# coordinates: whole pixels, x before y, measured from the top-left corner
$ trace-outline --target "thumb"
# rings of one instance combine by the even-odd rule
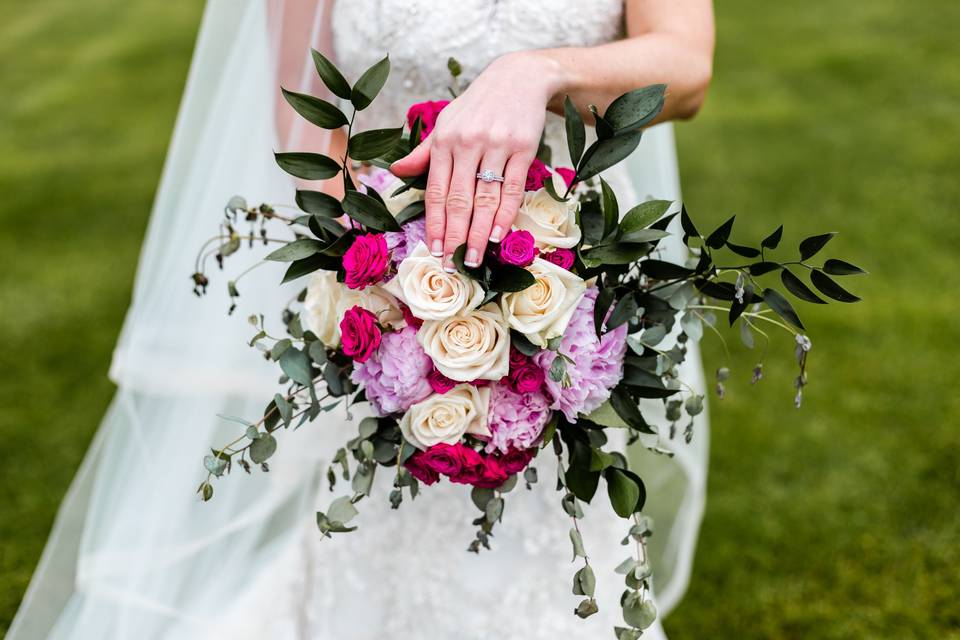
[[[409,154],[393,163],[390,168],[391,172],[397,176],[402,178],[419,176],[426,173],[429,164],[431,148],[431,138],[428,137],[410,152]]]

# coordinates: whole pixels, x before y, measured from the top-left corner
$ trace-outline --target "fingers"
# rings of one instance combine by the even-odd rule
[[[501,188],[498,208],[492,223],[492,229],[490,233],[490,241],[498,243],[511,228],[518,211],[523,202],[527,172],[534,158],[533,154],[528,152],[513,154],[508,161],[503,174],[504,178]]]
[[[453,158],[445,148],[433,147],[431,152],[430,163],[430,169],[424,195],[425,211],[426,242],[431,254],[438,258],[444,255],[445,211],[447,194],[453,163]]]
[[[473,147],[463,147],[456,155],[445,203],[446,216],[443,249],[445,269],[452,272],[455,268],[452,259],[453,254],[458,247],[466,241],[472,213],[474,193],[477,180],[476,176],[481,153]]]
[[[393,174],[401,178],[418,176],[424,173],[427,169],[431,161],[432,139],[428,138],[419,144],[407,155],[391,164],[390,169]]]
[[[471,267],[480,266],[488,241],[491,237],[491,231],[501,198],[501,182],[485,182],[477,180],[475,184],[475,192],[473,200],[473,211],[467,241],[468,245],[464,261],[467,266]],[[480,171],[489,170],[498,176],[502,176],[506,160],[504,151],[500,149],[487,150],[479,167]]]

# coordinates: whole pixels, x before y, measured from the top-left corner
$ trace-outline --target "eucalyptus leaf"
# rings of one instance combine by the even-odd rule
[[[249,455],[251,460],[257,464],[261,464],[270,458],[276,450],[277,444],[276,440],[273,435],[266,433],[261,433],[258,438],[252,441],[249,447]]]
[[[311,385],[313,377],[311,364],[309,356],[301,350],[292,347],[283,352],[278,363],[285,375],[295,382],[304,385]]]
[[[351,521],[354,517],[358,515],[358,511],[348,496],[341,496],[332,502],[326,514],[331,521],[345,524]]]
[[[586,552],[584,548],[582,537],[579,531],[575,528],[571,528],[569,531],[569,537],[571,541],[573,549],[574,558],[579,557],[586,557]]]

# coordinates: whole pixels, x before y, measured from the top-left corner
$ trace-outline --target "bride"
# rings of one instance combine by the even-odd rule
[[[446,108],[430,138],[392,169],[403,176],[428,169],[428,247],[444,257],[463,241],[476,250],[508,229],[544,124],[556,166],[569,165],[556,112],[564,97],[603,109],[615,95],[659,81],[670,85],[662,120],[690,118],[698,110],[709,82],[714,40],[710,0],[460,0],[453,2],[402,0],[209,0],[141,261],[134,296],[111,370],[119,391],[62,506],[41,561],[8,636],[12,640],[59,639],[328,638],[363,639],[602,638],[618,623],[621,580],[611,572],[621,559],[622,522],[603,504],[588,508],[582,529],[597,574],[599,613],[583,621],[575,617],[567,524],[550,483],[555,471],[545,462],[533,491],[515,490],[489,552],[467,554],[473,508],[461,487],[439,486],[392,514],[380,485],[352,535],[321,540],[312,515],[336,496],[323,479],[327,455],[356,429],[355,424],[329,414],[285,436],[270,471],[220,482],[215,500],[202,504],[194,496],[206,449],[234,435],[237,426],[215,415],[251,415],[276,383],[271,367],[242,346],[252,333],[243,318],[295,295],[297,290],[276,291],[280,274],[262,268],[245,281],[239,312],[226,319],[226,292],[197,301],[186,286],[192,251],[216,224],[218,212],[234,192],[267,202],[290,202],[294,186],[272,161],[271,149],[324,151],[344,143],[317,129],[307,129],[277,97],[279,84],[316,94],[323,92],[309,63],[308,47],[324,50],[351,79],[389,52],[393,70],[380,98],[358,117],[364,128],[398,126],[411,103],[448,98],[448,58],[459,60],[469,88]],[[651,400],[644,413],[664,426],[655,446],[673,455],[629,452],[649,488],[648,508],[656,523],[651,546],[656,597],[661,617],[675,606],[686,587],[704,501],[708,431],[705,413],[697,417],[692,444],[668,437],[662,404]],[[605,174],[627,205],[651,197],[680,200],[671,124],[650,127],[634,157]],[[682,377],[704,387],[694,344]],[[503,185],[475,180],[481,168],[505,176]],[[659,620],[644,636],[665,638]],[[683,258],[678,240],[667,251]]]

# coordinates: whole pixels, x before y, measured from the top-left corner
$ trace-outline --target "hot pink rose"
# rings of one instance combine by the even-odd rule
[[[525,267],[531,264],[538,254],[538,252],[533,235],[529,232],[525,230],[519,230],[515,231],[510,231],[501,241],[499,247],[499,258],[502,263],[521,267]]]
[[[540,390],[545,380],[545,375],[543,369],[531,361],[528,362],[516,368],[511,368],[509,375],[510,386],[518,393],[528,393]]]
[[[434,392],[438,394],[445,394],[458,384],[457,382],[449,378],[434,368],[428,375],[427,380]]]
[[[499,456],[499,462],[507,474],[514,474],[524,470],[535,456],[537,451],[536,448],[524,449],[511,448],[508,452]]]
[[[381,234],[368,233],[357,236],[352,245],[348,248],[343,257],[343,265],[346,273],[345,284],[352,289],[363,289],[367,286],[380,282],[386,274],[389,266],[389,252],[385,237]]]
[[[546,260],[563,268],[568,270],[573,266],[575,259],[575,255],[572,250],[564,248],[559,248],[551,252],[544,254],[542,257]]]
[[[421,140],[426,138],[429,133],[434,129],[439,113],[451,102],[447,100],[441,100],[439,101],[427,101],[414,104],[408,109],[407,116],[408,126],[412,127],[418,115],[422,121]]]
[[[511,371],[524,365],[530,360],[527,356],[511,345],[509,359],[509,368]]]
[[[371,312],[358,306],[354,306],[346,311],[340,324],[342,348],[345,354],[354,360],[361,363],[369,359],[379,346],[381,342],[382,335],[380,327],[377,325],[376,316]]]
[[[549,179],[551,175],[550,171],[542,161],[536,158],[530,166],[526,178],[525,191],[536,191],[543,188],[545,180]]]
[[[423,321],[413,315],[409,307],[401,302],[400,301],[399,306],[404,319],[408,326],[418,329],[423,325]]]
[[[565,183],[568,188],[572,185],[574,180],[576,176],[576,172],[574,169],[565,167],[558,167],[554,169],[557,174],[561,176]]]
[[[439,480],[439,474],[424,463],[425,452],[419,451],[410,456],[404,464],[405,468],[419,481],[429,486],[435,483]]]
[[[463,445],[450,445],[445,443],[441,443],[430,447],[423,452],[421,458],[422,464],[433,471],[442,475],[450,476],[454,476],[460,473],[462,466],[462,459],[459,450]]]
[[[483,457],[476,451],[469,447],[459,444],[457,446],[461,464],[460,470],[457,474],[450,477],[451,482],[462,484],[474,484],[482,479],[485,465]]]
[[[483,468],[480,479],[472,483],[475,487],[485,488],[496,488],[503,484],[508,478],[508,473],[497,459],[491,456],[486,456],[483,460]]]

